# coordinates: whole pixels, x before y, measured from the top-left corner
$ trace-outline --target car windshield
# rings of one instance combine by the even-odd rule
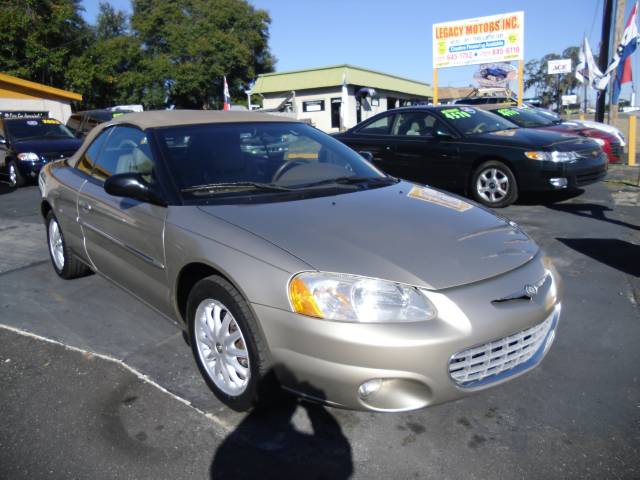
[[[354,189],[373,188],[394,183],[396,180],[382,173],[366,161],[357,153],[333,138],[306,124],[283,122],[252,122],[248,123],[223,123],[170,127],[158,129],[156,134],[174,180],[185,199],[209,199],[213,197],[232,197],[260,194],[288,195],[311,191],[340,190],[350,191]]]
[[[493,112],[523,128],[529,128],[544,127],[554,125],[556,122],[551,118],[541,114],[530,108],[505,107],[507,108],[499,108],[493,111]]]
[[[456,127],[463,135],[472,135],[511,129],[518,128],[517,125],[495,114],[476,108],[461,106],[447,108],[441,108],[437,112],[452,125]]]
[[[73,134],[70,130],[55,119],[37,119],[33,118],[29,119],[12,120],[5,123],[5,127],[9,136],[14,142],[17,141],[35,139],[62,139],[75,138]]]

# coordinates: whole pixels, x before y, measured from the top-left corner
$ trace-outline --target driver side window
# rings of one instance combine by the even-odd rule
[[[146,134],[142,131],[135,128],[123,126],[116,126],[110,134],[94,168],[91,174],[97,180],[103,182],[112,175],[127,173],[140,173],[148,183],[153,183],[153,169],[154,165]]]
[[[424,112],[408,112],[398,114],[391,133],[396,136],[431,137],[433,136],[433,127],[436,121],[435,117]]]

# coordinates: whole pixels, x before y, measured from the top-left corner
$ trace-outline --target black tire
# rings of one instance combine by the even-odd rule
[[[24,186],[26,182],[26,180],[19,170],[15,161],[10,159],[7,163],[6,168],[9,186],[12,188],[18,188]]]
[[[71,279],[85,276],[92,273],[91,269],[77,258],[69,248],[65,242],[63,232],[52,210],[46,216],[47,244],[52,265],[56,273],[63,279]],[[51,229],[50,227],[52,222],[55,222],[58,226],[60,234],[60,239],[62,243],[62,247],[63,263],[62,268],[59,268],[54,257],[50,235]]]
[[[469,188],[472,196],[475,200],[491,208],[503,208],[515,202],[518,197],[518,186],[515,176],[510,168],[505,164],[499,161],[492,160],[484,163],[477,167],[472,176]]]
[[[258,327],[257,322],[246,301],[232,284],[220,276],[214,275],[205,278],[196,283],[189,294],[187,302],[187,315],[190,343],[196,363],[204,380],[219,400],[235,411],[246,411],[259,404],[264,404],[277,393],[277,383],[271,370],[267,346]],[[225,306],[233,316],[234,320],[244,339],[249,361],[249,380],[243,392],[238,395],[230,395],[216,385],[211,375],[203,363],[196,336],[196,312],[200,303],[210,299],[219,302]]]

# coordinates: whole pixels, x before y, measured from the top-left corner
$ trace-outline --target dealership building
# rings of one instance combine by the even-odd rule
[[[82,95],[38,83],[25,80],[9,75],[0,73],[0,111],[4,115],[22,115],[35,114],[52,118],[65,124],[71,113],[71,101],[82,101]]]
[[[433,92],[430,84],[346,64],[342,65],[302,70],[264,74],[258,77],[252,90],[252,95],[261,95],[263,111],[281,112],[294,116],[299,119],[308,121],[321,130],[328,132],[334,132],[349,128],[366,119],[380,112],[402,106],[427,103],[432,100]]]

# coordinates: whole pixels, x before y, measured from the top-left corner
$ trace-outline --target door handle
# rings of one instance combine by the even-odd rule
[[[92,209],[91,205],[89,203],[82,201],[80,201],[78,202],[80,209],[87,213],[91,211]]]

